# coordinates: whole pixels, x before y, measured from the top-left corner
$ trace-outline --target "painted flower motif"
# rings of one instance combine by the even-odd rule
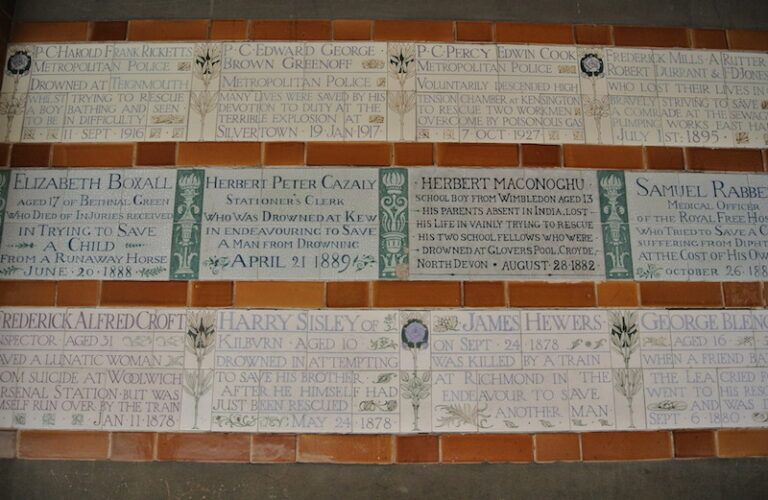
[[[408,66],[414,61],[414,57],[405,50],[400,50],[399,53],[392,54],[389,61],[392,68],[397,74],[404,74],[408,73]]]
[[[28,72],[31,66],[31,57],[26,50],[17,50],[8,59],[6,67],[7,74],[16,75],[22,75]]]
[[[593,53],[590,53],[585,55],[581,58],[580,63],[581,71],[588,76],[593,77],[599,76],[603,73],[604,69],[604,64],[602,59],[598,55]]]
[[[427,345],[429,332],[428,329],[423,322],[417,319],[412,319],[403,326],[401,333],[401,337],[402,341],[407,347],[419,349]]]

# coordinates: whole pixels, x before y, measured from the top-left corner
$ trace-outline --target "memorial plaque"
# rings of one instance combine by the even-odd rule
[[[350,310],[340,311],[274,310],[244,310],[38,309],[12,308],[0,311],[0,425],[7,428],[44,429],[127,429],[143,431],[207,430],[229,432],[405,433],[414,432],[535,432],[768,426],[768,406],[763,389],[768,378],[765,356],[756,356],[767,334],[761,312],[726,310],[655,311],[579,310]]]
[[[586,277],[603,276],[603,261],[598,217],[599,201],[593,172],[574,170],[495,169],[491,170],[451,169],[416,169],[411,171],[410,277],[425,279],[464,279],[471,276],[477,279],[488,279],[493,276],[514,276],[522,279],[541,278],[560,279],[577,276]]]
[[[403,279],[420,280],[575,280],[762,281],[767,275],[768,177],[757,174],[688,174],[575,169],[301,168],[85,169],[12,169],[0,174],[0,279],[228,280],[235,279],[340,280]]]
[[[267,141],[377,141],[569,143],[761,148],[768,144],[765,103],[768,85],[768,55],[751,52],[544,45],[377,42],[247,42],[131,42],[64,44],[14,44],[8,48],[5,79],[0,97],[0,132],[7,142]]]
[[[374,169],[348,169],[207,169],[205,181],[206,191],[202,228],[203,243],[201,257],[203,279],[304,279],[370,279],[377,275],[378,209],[375,203],[378,192],[378,172]]]
[[[0,255],[3,261],[2,276],[8,278],[44,279],[156,279],[168,276],[174,187],[174,171],[153,169],[107,170],[20,169],[11,171]]]
[[[648,174],[627,172],[627,200],[630,217],[632,252],[636,279],[711,281],[723,281],[736,280],[759,281],[765,276],[764,267],[766,240],[764,227],[765,205],[768,189],[761,176],[701,174]]]

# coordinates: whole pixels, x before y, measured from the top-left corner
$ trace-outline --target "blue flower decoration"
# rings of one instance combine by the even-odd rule
[[[598,55],[593,53],[590,53],[583,56],[580,61],[580,67],[582,72],[591,77],[595,77],[601,75],[604,70],[604,64],[602,59]]]
[[[428,344],[428,338],[429,334],[428,329],[421,320],[415,319],[410,319],[403,327],[401,333],[401,337],[403,344],[410,348],[420,349]]]

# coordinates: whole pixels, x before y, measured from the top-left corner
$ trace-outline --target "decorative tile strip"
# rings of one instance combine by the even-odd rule
[[[768,143],[766,99],[768,54],[758,52],[546,45],[368,42],[221,42],[189,43],[131,42],[10,45],[5,61],[7,75],[0,97],[0,133],[5,142],[266,141],[388,141],[609,144],[764,148]]]
[[[197,279],[199,272],[201,237],[201,220],[203,209],[205,170],[179,170],[177,174],[175,199],[173,211],[173,230],[171,250],[171,263],[170,278],[184,280]]]
[[[0,427],[27,429],[80,429],[166,431],[389,433],[432,432],[550,432],[768,426],[768,402],[763,391],[768,380],[768,312],[761,310],[348,310],[18,309],[0,310]]]
[[[622,279],[678,281],[764,281],[768,273],[768,179],[767,175],[664,173],[567,169],[443,168],[328,168],[84,169],[13,169],[0,175],[8,190],[0,244],[0,279],[211,280],[527,280],[556,281]]]

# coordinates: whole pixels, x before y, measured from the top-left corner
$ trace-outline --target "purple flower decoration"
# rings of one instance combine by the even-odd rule
[[[428,344],[428,336],[429,334],[428,329],[421,320],[415,319],[410,319],[403,327],[401,333],[401,337],[403,344],[410,348],[420,349]]]
[[[29,71],[31,64],[31,58],[27,51],[19,50],[13,53],[8,59],[6,67],[7,72],[12,75],[22,75]]]
[[[582,72],[591,77],[595,77],[601,75],[604,70],[604,64],[602,59],[598,55],[593,53],[590,53],[583,56],[580,61],[580,67]]]

